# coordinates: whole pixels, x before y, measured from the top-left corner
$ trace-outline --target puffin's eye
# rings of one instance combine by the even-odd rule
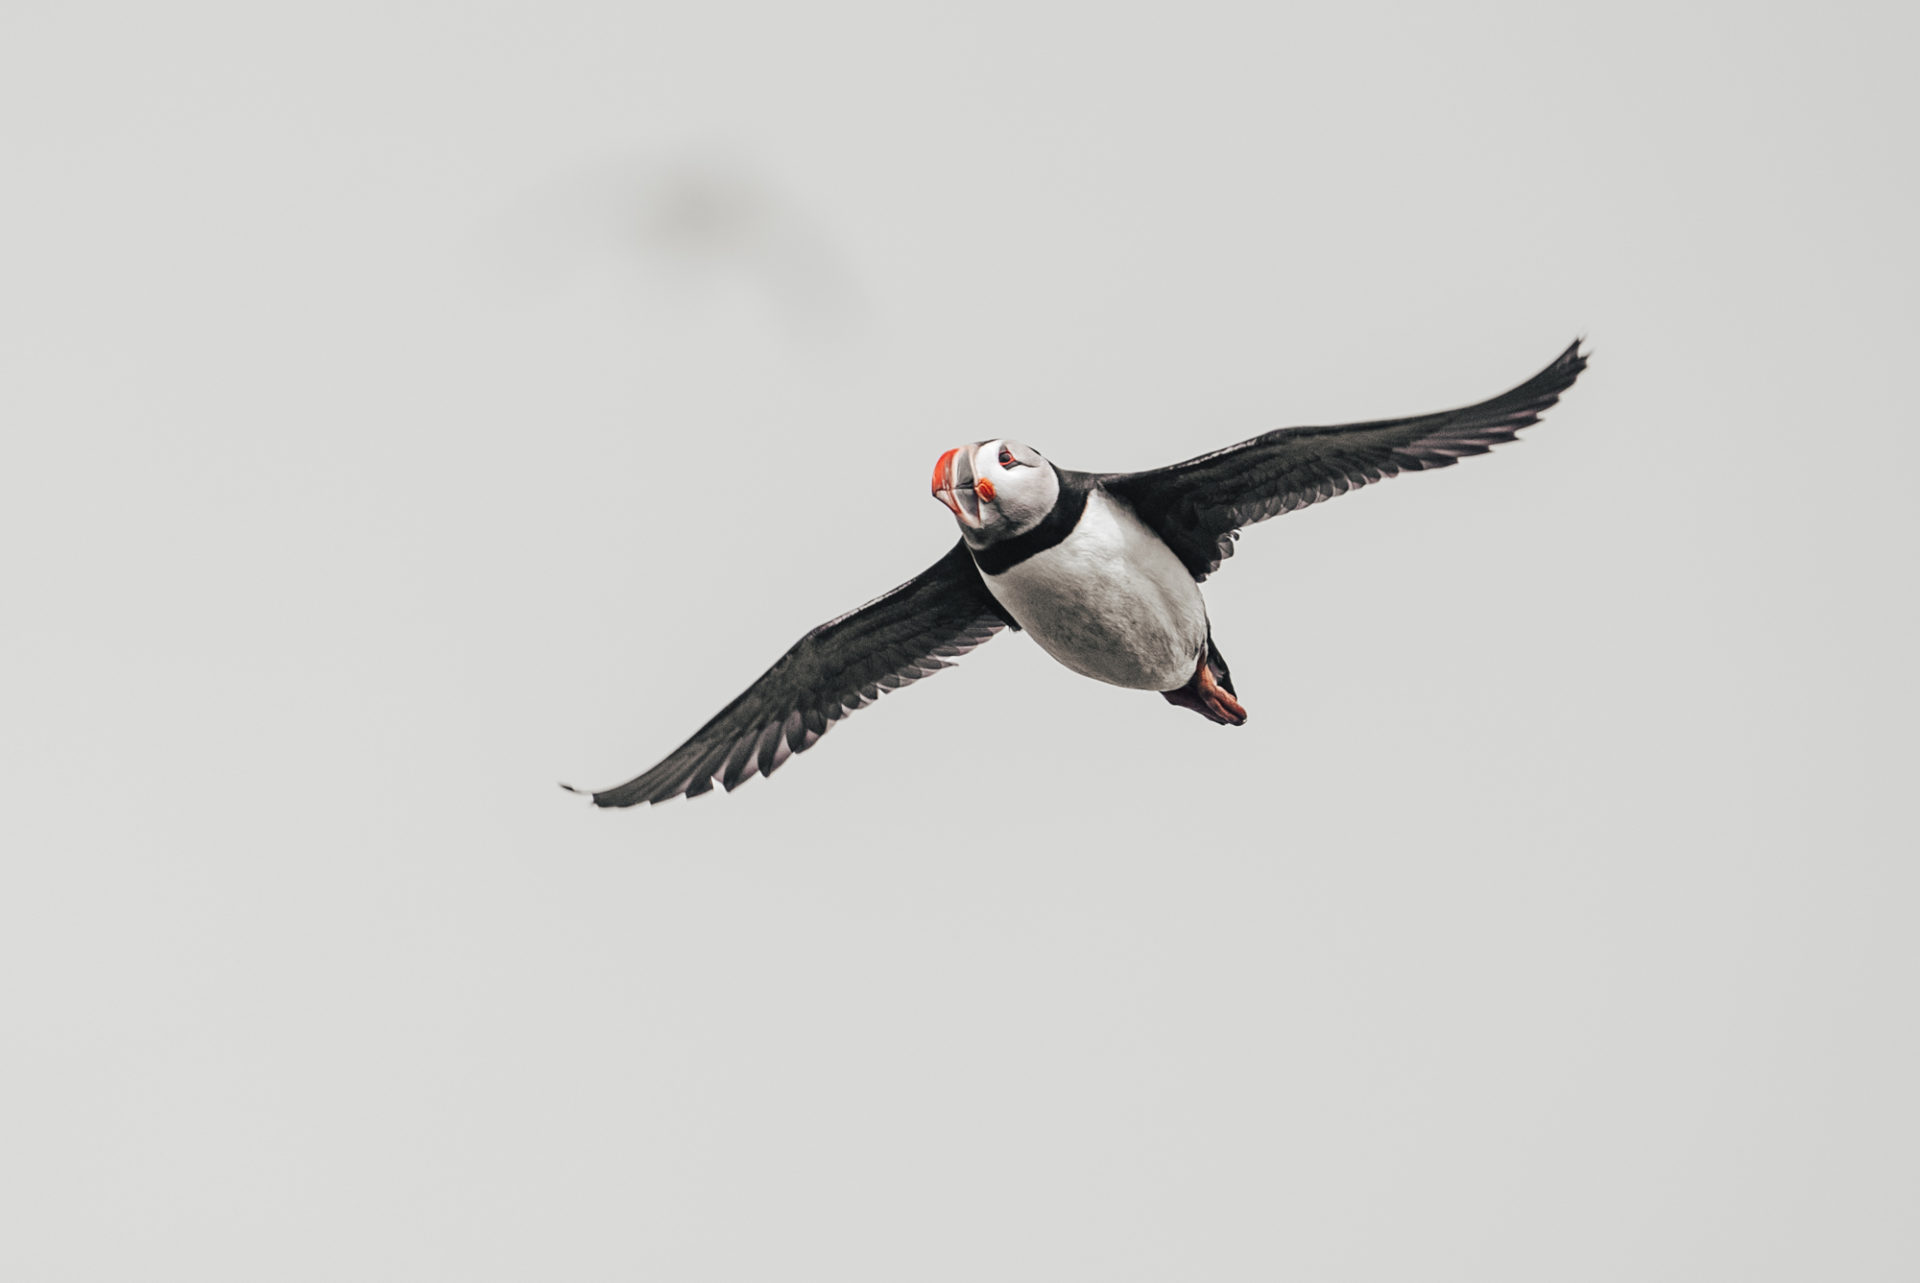
[[[998,456],[998,462],[1004,468],[1009,468],[1013,466],[1015,462],[1015,458],[1009,449],[1004,445],[999,449]]]

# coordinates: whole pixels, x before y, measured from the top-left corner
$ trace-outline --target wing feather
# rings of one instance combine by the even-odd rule
[[[1583,371],[1588,361],[1577,340],[1539,374],[1500,396],[1472,406],[1436,414],[1339,426],[1284,428],[1163,469],[1099,477],[1100,485],[1125,500],[1166,540],[1195,578],[1203,581],[1229,557],[1241,528],[1406,472],[1448,467],[1464,457],[1486,453],[1537,421]]]
[[[940,669],[953,666],[950,661],[989,639],[1006,624],[962,541],[924,573],[864,605],[808,632],[751,686],[659,764],[624,785],[591,794],[599,807],[621,807],[707,793],[716,785],[730,791],[755,775],[769,775],[793,754],[804,751],[849,713]]]

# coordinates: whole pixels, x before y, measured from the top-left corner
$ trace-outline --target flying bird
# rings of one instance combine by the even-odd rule
[[[1029,445],[1006,438],[978,441],[943,452],[932,471],[932,495],[952,511],[961,539],[919,576],[806,634],[753,684],[664,760],[627,783],[590,795],[599,807],[621,807],[707,793],[716,783],[728,791],[808,748],[846,715],[939,669],[1007,627],[1025,632],[1065,668],[1116,686],[1153,692],[1218,724],[1238,726],[1247,720],[1225,659],[1214,641],[1199,586],[1231,555],[1241,528],[1404,472],[1441,468],[1516,438],[1570,387],[1588,362],[1577,340],[1539,374],[1500,396],[1460,410],[1342,426],[1285,428],[1170,466],[1145,472],[1105,474],[1063,470]]]

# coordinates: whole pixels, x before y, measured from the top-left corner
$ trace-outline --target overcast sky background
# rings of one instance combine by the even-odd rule
[[[0,12],[0,573],[5,605],[0,818],[0,1276],[21,1280],[1501,1280],[1902,1279],[1920,1274],[1920,962],[1914,822],[1916,176],[1913,10],[1885,4],[1215,6],[493,3],[15,4]],[[917,573],[956,537],[926,478],[947,446],[1005,433],[1074,468],[1148,468],[1279,426],[1441,410],[1505,390],[1585,333],[1593,366],[1522,444],[1259,526],[1205,591],[1252,722],[1240,731],[1072,675],[1015,635],[852,719],[768,782],[658,809],[600,814],[553,786],[617,784],[669,752],[808,628]]]

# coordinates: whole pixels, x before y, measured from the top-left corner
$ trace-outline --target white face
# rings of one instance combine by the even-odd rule
[[[1053,467],[1034,448],[1005,438],[972,443],[945,453],[936,464],[932,493],[952,510],[968,543],[978,548],[1020,534],[1036,526],[1053,507],[1059,496],[1059,479]]]

